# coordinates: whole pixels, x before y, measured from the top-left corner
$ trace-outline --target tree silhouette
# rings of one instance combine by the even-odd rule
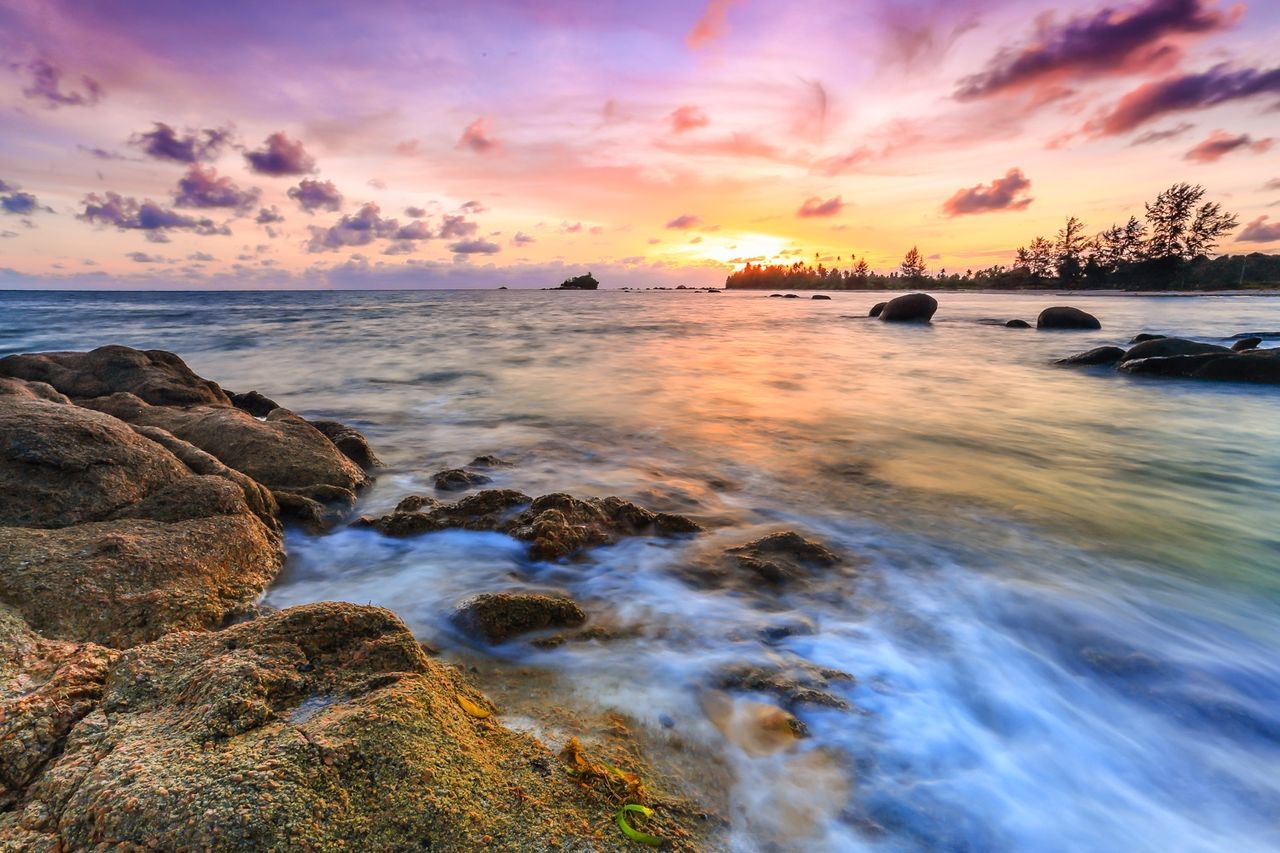
[[[926,271],[926,264],[917,246],[913,246],[906,254],[900,266],[900,272],[902,277],[914,280],[922,279]]]

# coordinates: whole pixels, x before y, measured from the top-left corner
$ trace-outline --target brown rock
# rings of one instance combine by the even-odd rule
[[[61,393],[75,399],[94,398],[123,392],[132,394],[152,405],[187,405],[200,404],[230,406],[230,400],[216,383],[199,377],[175,354],[159,350],[140,351],[121,346],[106,346],[87,352],[61,352],[15,355],[0,359],[0,376],[47,383]]]
[[[279,406],[275,401],[254,390],[243,394],[228,392],[228,396],[233,406],[239,409],[243,410],[256,417],[264,417]]]
[[[364,435],[352,427],[336,421],[321,420],[308,422],[314,427],[331,440],[342,453],[362,468],[367,470],[382,465],[380,461],[372,449]]]
[[[746,663],[728,666],[718,671],[712,679],[713,686],[722,689],[767,693],[778,696],[788,708],[800,704],[814,704],[844,709],[850,707],[844,699],[831,692],[832,682],[852,682],[854,677],[843,671],[817,666],[801,660],[775,658],[774,662],[763,664]]]
[[[807,539],[792,530],[768,535],[743,545],[727,549],[719,558],[706,561],[697,561],[681,569],[682,576],[692,584],[703,587],[719,587],[732,586],[752,590],[764,585],[774,588],[801,583],[847,561],[821,543]]]
[[[525,592],[504,592],[500,593],[483,593],[472,596],[459,603],[450,620],[466,633],[492,644],[503,643],[521,634],[551,628],[578,627],[586,621],[586,615],[575,601],[567,597]]]
[[[437,473],[434,478],[435,489],[445,491],[462,491],[492,482],[491,478],[486,475],[459,468],[443,470]]]

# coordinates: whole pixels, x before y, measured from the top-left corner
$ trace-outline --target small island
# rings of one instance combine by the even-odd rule
[[[596,290],[599,286],[599,282],[590,272],[567,279],[560,285],[559,289],[590,290]]]

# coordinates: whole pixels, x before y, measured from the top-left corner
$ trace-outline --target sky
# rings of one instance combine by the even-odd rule
[[[855,256],[886,272],[917,244],[932,269],[956,272],[1009,262],[1016,247],[1078,215],[1093,233],[1142,212],[1142,203],[1175,181],[1199,183],[1241,221],[1220,252],[1280,250],[1280,1],[1070,0],[810,0],[365,2],[223,0],[217,3],[0,0],[0,288],[307,288],[544,287],[589,269],[606,287],[714,285],[745,262],[821,261],[843,267]]]

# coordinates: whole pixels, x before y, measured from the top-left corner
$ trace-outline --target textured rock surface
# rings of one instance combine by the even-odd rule
[[[130,393],[153,405],[181,405],[204,404],[230,406],[230,399],[216,383],[199,377],[175,354],[158,350],[141,351],[121,346],[106,346],[87,352],[59,352],[15,355],[0,359],[0,376],[47,383],[65,396],[78,399],[99,397],[122,392]]]
[[[1159,338],[1138,343],[1125,352],[1123,360],[1128,361],[1149,358],[1214,354],[1225,354],[1231,352],[1228,348],[1213,344],[1204,343],[1178,338]]]
[[[821,543],[807,539],[795,531],[783,531],[765,536],[740,546],[728,548],[717,558],[702,562],[695,561],[680,571],[681,576],[694,585],[704,587],[738,587],[749,591],[763,586],[772,589],[802,582],[842,564],[855,568],[858,561],[846,560]]]
[[[484,593],[472,596],[459,603],[450,620],[466,633],[490,643],[501,643],[525,633],[552,628],[578,627],[586,621],[586,615],[576,602],[566,596],[554,596],[540,593],[520,592]]]
[[[1041,329],[1090,330],[1101,329],[1101,323],[1095,316],[1076,308],[1067,306],[1058,306],[1044,309],[1037,318],[1036,328]]]
[[[1111,346],[1102,346],[1071,356],[1057,360],[1055,364],[1070,366],[1081,366],[1110,365],[1118,362],[1125,356],[1125,350],[1119,347]]]

